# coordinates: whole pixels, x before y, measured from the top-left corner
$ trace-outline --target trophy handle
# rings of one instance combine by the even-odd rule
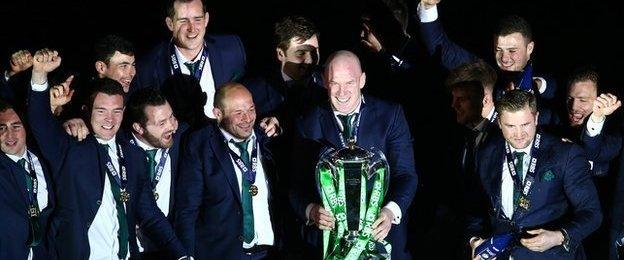
[[[378,169],[383,168],[385,169],[386,173],[384,177],[384,198],[387,193],[388,188],[390,181],[390,167],[384,153],[380,150],[374,147],[371,147],[370,150],[373,151],[373,154],[379,156],[379,158],[375,158],[374,163],[370,164],[367,170],[367,174],[369,175],[367,177],[369,180]]]

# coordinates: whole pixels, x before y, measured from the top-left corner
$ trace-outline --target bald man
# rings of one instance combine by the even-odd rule
[[[183,153],[180,174],[175,193],[176,205],[175,225],[177,233],[185,246],[196,259],[261,259],[274,256],[276,243],[278,235],[275,231],[278,226],[276,212],[271,206],[275,204],[271,188],[275,180],[271,168],[270,154],[265,145],[268,138],[261,130],[255,128],[256,114],[255,107],[251,94],[243,85],[236,83],[227,83],[218,89],[215,96],[213,112],[217,120],[190,135],[188,144]]]
[[[400,105],[384,101],[362,94],[361,90],[365,86],[366,76],[362,71],[359,59],[355,54],[347,51],[338,51],[330,56],[326,65],[324,84],[328,92],[329,102],[318,106],[309,114],[297,122],[298,139],[294,151],[300,159],[292,172],[294,181],[291,193],[291,202],[298,215],[309,224],[306,229],[307,241],[315,248],[320,248],[320,230],[326,230],[335,228],[335,220],[327,210],[323,208],[315,184],[313,165],[318,161],[319,150],[344,147],[349,140],[354,140],[357,146],[367,149],[377,148],[385,154],[391,169],[389,189],[377,220],[372,224],[374,240],[386,240],[392,244],[392,259],[410,259],[406,248],[407,224],[407,212],[417,188],[417,177],[414,160],[411,136],[404,113]]]

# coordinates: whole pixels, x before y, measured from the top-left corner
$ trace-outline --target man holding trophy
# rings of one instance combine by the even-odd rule
[[[407,231],[405,217],[417,188],[417,177],[414,162],[412,140],[402,108],[398,105],[361,94],[366,79],[356,55],[347,51],[338,51],[329,57],[325,69],[324,84],[328,91],[329,103],[319,105],[297,122],[299,140],[295,143],[294,156],[300,159],[294,167],[291,201],[295,210],[307,223],[304,233],[307,241],[327,259],[354,259],[376,257],[399,259],[410,259],[406,246]],[[321,243],[319,228],[324,234]],[[311,173],[316,165],[317,173]],[[318,249],[322,243],[324,250]]]
[[[565,142],[554,136],[542,132],[536,127],[538,115],[535,97],[531,93],[520,90],[513,90],[506,93],[496,106],[502,135],[491,138],[478,153],[475,161],[479,179],[470,188],[474,193],[467,196],[468,200],[477,203],[468,206],[477,214],[469,214],[468,234],[473,252],[473,257],[477,259],[499,259],[511,256],[514,260],[527,259],[584,259],[584,252],[581,244],[582,240],[599,227],[602,216],[597,194],[589,172],[589,164],[581,147],[573,143]],[[475,210],[480,205],[489,205],[487,212]]]

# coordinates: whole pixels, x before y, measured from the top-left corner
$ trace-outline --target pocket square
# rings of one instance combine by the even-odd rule
[[[542,180],[545,181],[551,181],[555,178],[555,174],[550,170],[542,174]]]

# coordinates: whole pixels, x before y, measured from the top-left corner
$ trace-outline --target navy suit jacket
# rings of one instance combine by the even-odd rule
[[[416,192],[418,180],[414,161],[412,140],[406,119],[402,109],[399,105],[374,98],[370,96],[365,96],[360,111],[361,117],[357,140],[357,145],[365,149],[376,148],[384,153],[390,166],[390,180],[389,189],[384,204],[390,201],[397,203],[401,210],[403,216],[400,225],[393,225],[387,239],[392,245],[392,259],[410,259],[406,248],[408,209]],[[300,158],[291,178],[294,182],[290,198],[295,211],[302,220],[308,219],[305,215],[306,207],[311,203],[321,203],[317,189],[314,174],[315,165],[319,158],[321,152],[331,147],[337,148],[342,146],[339,136],[340,132],[332,110],[329,104],[314,108],[308,115],[301,118],[297,125],[299,139],[293,152],[299,154],[294,158]],[[319,246],[321,242],[317,226],[312,226],[308,237],[308,241]]]
[[[88,230],[100,206],[102,197],[106,170],[105,165],[108,154],[97,141],[93,135],[89,135],[85,140],[78,142],[65,133],[60,125],[52,115],[49,108],[49,96],[47,91],[39,92],[31,91],[31,102],[28,108],[29,114],[29,123],[32,128],[35,138],[42,148],[43,156],[49,161],[58,178],[57,186],[58,194],[57,207],[52,225],[59,228],[56,237],[56,249],[58,256],[62,259],[87,259],[90,253],[88,234]],[[128,176],[127,190],[131,195],[130,201],[126,204],[130,246],[129,251],[132,257],[138,256],[135,227],[139,225],[146,235],[159,246],[177,257],[186,253],[166,218],[157,207],[147,180],[147,174],[145,166],[146,155],[141,149],[126,142],[123,137],[118,136],[116,140],[121,145],[125,157]]]
[[[421,37],[426,48],[430,55],[435,54],[439,49],[441,57],[441,62],[443,66],[449,70],[451,70],[469,62],[475,62],[480,59],[480,58],[449,39],[445,32],[439,19],[434,20],[436,21],[425,23],[420,23],[420,27]],[[547,83],[547,87],[544,93],[541,93],[540,96],[545,99],[553,99],[556,93],[556,83],[555,79],[544,75],[536,75],[535,72],[533,76],[538,76],[544,78]]]
[[[28,195],[26,189],[25,177],[27,173],[22,167],[12,160],[5,154],[0,152],[0,190],[2,194],[0,198],[0,231],[0,259],[28,259],[29,249],[26,244],[29,237],[29,219],[27,215],[28,207]],[[53,259],[52,249],[53,245],[52,235],[50,223],[50,216],[55,206],[55,202],[54,185],[47,167],[43,162],[41,157],[37,155],[42,167],[47,187],[48,197],[48,203],[46,209],[41,209],[39,220],[40,229],[43,234],[41,244],[33,248],[33,259]]]
[[[589,172],[589,165],[582,149],[578,145],[563,142],[557,137],[543,133],[540,148],[538,152],[535,181],[529,194],[530,208],[525,212],[515,212],[513,218],[514,226],[510,221],[503,218],[501,199],[501,179],[505,155],[505,142],[501,135],[492,139],[477,153],[477,171],[480,178],[473,187],[473,193],[469,200],[479,199],[478,194],[488,202],[488,213],[472,214],[469,218],[468,235],[485,237],[510,231],[522,227],[526,229],[541,228],[551,230],[566,229],[570,239],[570,252],[566,252],[562,246],[556,246],[542,253],[533,252],[520,245],[513,248],[510,254],[516,259],[574,259],[583,255],[581,241],[600,226],[602,217],[601,210],[596,190]],[[486,220],[481,216],[489,214],[490,225],[485,224]],[[487,232],[487,225],[491,230]]]
[[[244,74],[246,61],[246,54],[242,43],[239,37],[234,35],[206,35],[205,40],[206,45],[209,55],[209,60],[216,89],[224,83],[230,81],[236,81]],[[164,41],[153,49],[137,67],[137,74],[132,83],[133,85],[130,92],[147,87],[155,87],[162,88],[162,84],[168,77],[172,75],[169,49],[170,41]]]
[[[242,241],[243,223],[243,215],[238,182],[233,164],[229,155],[227,142],[216,124],[212,123],[198,130],[190,135],[184,150],[176,192],[175,229],[185,247],[189,250],[196,259],[239,259],[243,253]],[[279,233],[276,231],[279,227],[277,212],[273,206],[276,205],[272,188],[275,183],[275,175],[272,171],[271,152],[265,147],[267,138],[262,131],[255,130],[257,140],[261,150],[262,162],[269,187],[269,208],[277,246]]]

